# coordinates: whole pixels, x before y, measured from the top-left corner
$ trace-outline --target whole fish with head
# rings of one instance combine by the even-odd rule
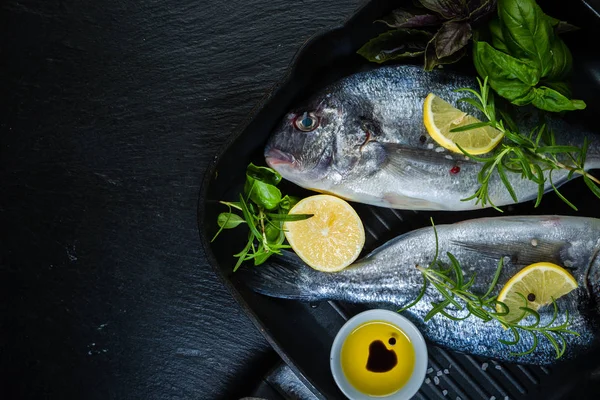
[[[482,164],[467,159],[463,154],[452,153],[437,145],[429,136],[423,122],[423,102],[430,91],[455,106],[465,93],[456,93],[455,89],[476,86],[476,79],[442,71],[427,72],[418,66],[404,65],[377,69],[349,76],[328,87],[296,110],[287,114],[270,139],[264,151],[267,164],[287,179],[302,187],[321,192],[334,194],[352,201],[391,208],[419,210],[464,210],[482,208],[473,201],[460,201],[474,194],[479,186],[477,176]],[[555,119],[551,124],[559,144],[582,146],[586,135],[591,142],[585,169],[600,168],[600,141],[594,135]],[[520,203],[537,197],[538,185],[516,173],[506,172]],[[515,203],[501,180],[495,173],[489,184],[490,199],[497,206]],[[558,170],[552,173],[553,182],[557,187],[568,180],[568,171]],[[546,191],[552,187],[547,179]]]
[[[581,217],[555,216],[509,217],[481,218],[453,224],[437,226],[440,260],[447,263],[446,252],[452,253],[460,263],[466,279],[476,273],[475,283],[470,289],[473,293],[484,294],[490,285],[500,259],[504,258],[504,266],[494,293],[496,295],[507,281],[526,265],[541,261],[551,262],[568,268],[578,283],[578,288],[557,300],[559,310],[558,323],[563,323],[568,312],[572,330],[581,336],[566,335],[567,350],[565,355],[568,359],[582,353],[598,339],[597,321],[600,309],[600,219]],[[337,273],[323,273],[308,267],[293,253],[273,257],[267,265],[242,271],[242,280],[255,291],[269,296],[309,301],[336,300],[398,310],[417,298],[423,284],[422,274],[415,266],[428,266],[435,256],[436,246],[433,228],[429,227],[409,232],[389,241],[349,267]],[[531,335],[522,334],[520,344],[508,347],[497,339],[512,340],[512,333],[496,321],[485,322],[473,315],[461,321],[454,321],[438,314],[426,323],[423,319],[431,309],[431,302],[443,300],[440,293],[430,285],[421,301],[402,313],[417,325],[426,338],[449,349],[506,361],[541,365],[555,362],[556,352],[550,343],[542,337],[534,353],[518,357],[509,353],[526,351],[534,344]],[[553,312],[552,305],[539,309],[542,324],[550,322]]]

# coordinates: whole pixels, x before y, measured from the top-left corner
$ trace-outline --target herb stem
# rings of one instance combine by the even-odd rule
[[[501,343],[511,346],[517,345],[521,340],[520,332],[526,332],[531,335],[533,343],[528,350],[518,353],[510,352],[515,356],[520,356],[532,353],[536,349],[541,338],[548,340],[555,350],[557,359],[565,353],[567,343],[565,335],[571,335],[580,336],[577,332],[570,330],[569,310],[565,310],[564,322],[556,323],[558,315],[558,304],[553,300],[554,313],[550,321],[542,326],[540,314],[527,306],[527,300],[524,295],[518,293],[523,300],[523,306],[518,308],[522,313],[518,319],[506,318],[510,311],[506,304],[497,300],[497,296],[491,294],[496,286],[503,267],[503,258],[499,262],[496,271],[488,289],[484,295],[475,294],[469,289],[475,283],[475,275],[466,280],[458,260],[450,253],[446,253],[451,263],[451,267],[445,268],[438,258],[438,243],[437,231],[432,221],[436,242],[435,257],[428,267],[417,266],[423,277],[423,286],[416,299],[403,308],[399,312],[409,309],[415,305],[424,297],[426,289],[429,284],[435,287],[441,296],[443,300],[431,302],[432,308],[424,317],[425,323],[438,314],[455,321],[461,321],[473,316],[486,323],[494,320],[498,322],[513,334],[513,340],[498,339]],[[535,319],[532,323],[520,324],[521,319],[529,315]],[[451,315],[457,311],[461,312],[467,310],[465,315]],[[447,310],[451,304],[456,308]]]

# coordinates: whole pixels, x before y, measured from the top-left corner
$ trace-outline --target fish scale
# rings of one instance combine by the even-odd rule
[[[467,278],[476,273],[475,284],[469,289],[476,293],[486,293],[501,257],[505,262],[495,293],[515,274],[531,261],[554,261],[560,265],[570,262],[574,267],[570,270],[580,287],[557,301],[560,311],[558,321],[562,322],[568,309],[572,328],[581,336],[567,335],[567,359],[580,354],[590,347],[596,338],[595,334],[598,312],[600,257],[596,257],[600,247],[600,219],[581,217],[555,216],[523,216],[482,218],[436,227],[439,241],[439,259],[447,264],[446,251],[451,253],[459,260]],[[244,282],[255,291],[271,296],[309,301],[334,300],[396,310],[416,299],[424,280],[415,265],[428,266],[435,256],[435,236],[432,226],[409,232],[389,241],[349,267],[337,273],[321,273],[307,266],[293,253],[275,256],[264,267],[242,271]],[[431,302],[442,300],[440,294],[430,286],[422,300],[403,313],[414,322],[428,340],[450,349],[509,362],[543,365],[555,363],[555,350],[547,340],[541,340],[536,351],[528,355],[517,357],[508,352],[525,352],[533,343],[532,337],[524,334],[518,346],[508,347],[500,343],[499,339],[511,340],[510,332],[494,321],[486,323],[473,316],[461,321],[453,321],[438,314],[426,323],[423,318],[431,309]],[[539,309],[542,325],[552,318],[552,306]]]
[[[423,102],[430,92],[481,119],[481,115],[470,105],[458,101],[467,94],[454,91],[463,87],[475,88],[476,82],[474,78],[437,70],[428,73],[418,66],[401,65],[381,68],[348,76],[324,89],[305,104],[287,114],[269,139],[264,153],[267,163],[286,179],[302,187],[339,196],[352,201],[384,207],[417,210],[467,210],[481,208],[475,200],[461,201],[473,194],[479,187],[477,176],[482,164],[469,160],[462,154],[452,153],[441,147],[430,138],[423,122]],[[600,168],[600,144],[596,135],[557,119],[549,122],[560,144],[582,146],[586,136],[590,141],[586,169]],[[535,199],[538,192],[538,185],[516,173],[506,172],[519,202]],[[488,189],[491,201],[498,206],[513,204],[514,200],[497,174],[493,174]],[[296,124],[297,118],[303,118],[308,112],[316,121],[316,128],[308,132],[299,130]],[[563,169],[552,173],[553,184],[560,186],[568,180],[568,174]],[[525,129],[535,123],[522,112],[517,122]],[[548,179],[545,190],[552,190]]]

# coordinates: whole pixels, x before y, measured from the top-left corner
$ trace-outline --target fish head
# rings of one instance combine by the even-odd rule
[[[327,191],[357,173],[364,174],[369,172],[358,166],[366,166],[373,172],[377,170],[376,162],[371,162],[381,157],[365,157],[371,147],[370,142],[374,139],[371,127],[373,125],[367,118],[361,117],[361,104],[330,92],[328,94],[315,98],[304,105],[286,114],[273,133],[268,142],[264,153],[267,164],[278,172],[285,178],[303,187],[316,190]]]

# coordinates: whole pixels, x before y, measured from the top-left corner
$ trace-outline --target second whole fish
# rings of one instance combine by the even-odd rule
[[[475,283],[469,290],[480,295],[487,291],[500,259],[504,259],[504,266],[494,293],[496,295],[507,281],[525,266],[538,262],[552,262],[567,268],[578,282],[579,288],[557,300],[559,310],[558,323],[564,322],[568,310],[572,330],[578,332],[580,336],[566,335],[567,348],[566,358],[574,357],[586,351],[599,338],[598,329],[600,297],[600,219],[581,217],[555,216],[523,216],[519,217],[500,217],[475,219],[454,224],[437,226],[440,260],[448,265],[447,251],[451,253],[460,261],[466,280],[475,274]],[[397,310],[416,299],[423,285],[422,273],[414,266],[428,266],[435,256],[436,246],[433,228],[429,227],[409,232],[391,240],[341,272],[335,273],[318,272],[307,266],[293,253],[273,257],[265,266],[240,271],[243,282],[255,291],[269,296],[309,301],[335,300]],[[534,343],[530,334],[522,333],[520,344],[510,347],[497,341],[513,339],[511,333],[496,321],[485,322],[473,315],[461,321],[454,321],[438,314],[426,323],[423,318],[432,308],[431,303],[443,300],[440,294],[430,284],[423,299],[413,307],[402,313],[417,325],[426,338],[449,349],[506,361],[540,365],[554,363],[556,354],[550,343],[542,337],[535,352],[522,356],[514,356],[509,353],[526,351]],[[539,310],[542,324],[550,322],[554,308],[547,306]]]
[[[468,112],[467,106],[458,104],[458,100],[467,95],[454,90],[477,85],[474,78],[439,70],[428,72],[417,66],[403,65],[381,68],[349,76],[324,89],[305,104],[290,112],[284,117],[269,140],[264,152],[267,164],[287,179],[302,187],[320,192],[330,193],[352,201],[390,208],[420,210],[465,210],[481,208],[475,201],[460,201],[474,194],[479,186],[477,175],[483,164],[466,159],[463,154],[452,153],[436,144],[429,136],[423,122],[423,102],[430,92]],[[591,141],[585,169],[600,168],[600,144],[596,135],[555,119],[552,124],[558,144],[582,146],[586,136]],[[535,199],[538,192],[537,183],[521,178],[521,174],[506,172],[519,202]],[[515,203],[499,176],[495,172],[489,184],[490,199],[497,206]],[[553,184],[559,186],[568,180],[568,170],[555,170],[552,175]],[[545,190],[551,190],[551,185],[547,178]],[[518,121],[524,127],[527,121]]]

